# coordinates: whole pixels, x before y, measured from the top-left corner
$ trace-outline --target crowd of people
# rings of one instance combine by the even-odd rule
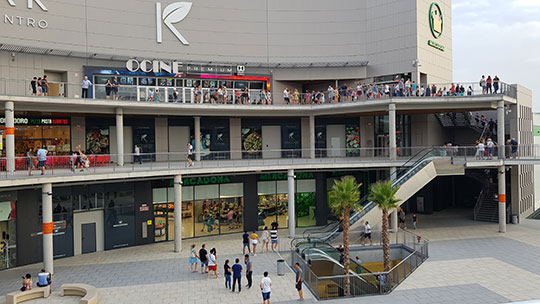
[[[33,78],[30,82],[30,87],[31,95],[36,96],[48,96],[49,94],[49,83],[47,78],[47,74],[42,77],[33,77]]]

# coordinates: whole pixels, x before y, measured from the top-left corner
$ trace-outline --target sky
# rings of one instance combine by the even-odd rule
[[[540,70],[540,0],[452,0],[453,38],[453,81],[471,82],[479,80],[482,74],[494,76],[498,75],[502,82],[511,83],[519,83],[533,91],[533,112],[540,112],[540,79],[536,77]]]

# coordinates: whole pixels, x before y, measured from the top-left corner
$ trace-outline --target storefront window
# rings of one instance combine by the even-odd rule
[[[204,186],[195,186],[195,200],[194,204],[195,214],[195,236],[201,236],[215,235],[219,234],[219,215],[219,185],[206,185]]]
[[[168,214],[169,210],[168,207],[167,192],[167,188],[158,188],[153,190],[153,199],[154,221],[154,228],[155,236],[154,240],[157,242],[160,241],[166,241],[168,236],[169,225],[168,220]],[[172,226],[174,228],[174,222]]]
[[[273,222],[277,222],[280,228],[284,228],[288,227],[288,190],[287,181],[260,181],[258,184],[258,193],[259,197],[258,210],[258,221],[259,229],[264,229],[264,227],[270,227]]]
[[[182,238],[189,238],[194,237],[194,195],[193,191],[194,191],[193,186],[183,186],[182,189]]]
[[[239,232],[243,231],[243,191],[243,183],[235,183],[233,184],[224,184],[220,185],[220,199],[221,203],[220,210],[220,233],[226,233]]]
[[[15,138],[15,146],[16,156],[24,156],[28,148],[33,148],[35,151],[44,145],[50,153],[58,155],[66,155],[71,153],[71,140],[70,125],[54,126],[26,125],[16,125]],[[4,134],[5,126],[0,126],[0,133]],[[3,155],[5,155],[5,150],[2,150]],[[5,144],[5,138],[4,140],[4,146]]]
[[[308,180],[297,180],[296,185],[295,209],[296,217],[296,221],[297,227],[308,227],[316,225],[315,210],[315,181],[313,178]]]
[[[397,115],[396,120],[396,138],[397,152],[398,156],[409,156],[411,151],[408,149],[400,149],[400,147],[410,147],[411,139],[411,115]],[[377,150],[377,153],[382,155],[384,153],[388,154],[387,148],[389,147],[389,125],[388,116],[376,116],[375,119],[375,129],[374,127],[376,142],[376,147],[384,149]]]
[[[105,209],[105,249],[107,250],[130,246],[134,245],[135,241],[135,223],[134,200],[135,200],[134,191],[130,190],[124,190],[126,191],[109,192],[107,196],[108,205]]]
[[[5,201],[0,203],[0,269],[4,269],[14,267],[16,266],[16,243],[15,239],[16,233],[16,205],[15,201]]]
[[[86,152],[92,154],[110,154],[110,147],[109,128],[107,127],[105,128],[95,128],[91,129],[87,128],[86,139]]]

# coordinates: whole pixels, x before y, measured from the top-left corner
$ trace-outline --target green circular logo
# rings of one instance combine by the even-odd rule
[[[429,21],[430,27],[433,37],[437,39],[438,38],[442,35],[443,31],[443,15],[439,5],[435,2],[434,2],[430,5],[429,14]]]

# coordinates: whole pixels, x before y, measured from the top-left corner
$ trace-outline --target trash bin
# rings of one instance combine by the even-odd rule
[[[513,214],[512,217],[512,224],[518,224],[518,216],[517,214]]]
[[[277,275],[279,276],[281,276],[285,275],[285,268],[286,270],[285,260],[281,259],[277,260]]]

